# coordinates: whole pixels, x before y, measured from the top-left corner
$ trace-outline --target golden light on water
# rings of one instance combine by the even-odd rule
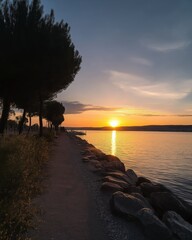
[[[115,127],[119,126],[119,121],[117,120],[111,120],[109,123],[111,127],[115,128]]]
[[[114,130],[112,131],[111,142],[111,153],[112,155],[116,155],[116,131]]]

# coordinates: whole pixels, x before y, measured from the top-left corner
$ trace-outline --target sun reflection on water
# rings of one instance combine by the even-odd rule
[[[116,130],[114,130],[112,131],[111,142],[111,153],[112,155],[116,155]]]

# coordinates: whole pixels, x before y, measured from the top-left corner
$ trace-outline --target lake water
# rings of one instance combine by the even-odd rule
[[[139,176],[144,176],[154,181],[165,184],[168,187],[179,196],[185,199],[192,204],[192,133],[187,133],[153,132],[114,131],[87,131],[85,136],[82,137],[107,154],[117,155],[125,165],[127,169],[130,168],[134,170]]]

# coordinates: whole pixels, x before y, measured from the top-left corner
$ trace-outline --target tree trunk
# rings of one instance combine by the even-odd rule
[[[23,113],[22,118],[19,123],[19,136],[23,131],[23,125],[25,121],[26,113],[26,109],[24,109]]]
[[[29,114],[29,126],[27,134],[29,134],[31,129],[32,119],[30,111]]]
[[[3,100],[3,106],[2,115],[0,121],[0,134],[4,134],[4,133],[6,126],[9,114],[10,108],[10,103],[9,99],[5,98]]]
[[[42,137],[43,135],[43,116],[42,118],[43,110],[43,101],[41,96],[40,95],[39,109],[39,128],[40,126],[39,131],[39,136]]]

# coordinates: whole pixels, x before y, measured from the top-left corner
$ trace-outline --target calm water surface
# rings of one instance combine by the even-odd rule
[[[87,131],[85,136],[82,137],[107,154],[113,154],[120,158],[127,168],[132,168],[139,176],[143,175],[154,181],[159,182],[164,184],[181,197],[192,203],[192,133],[181,133],[159,132],[140,132],[118,131]]]

